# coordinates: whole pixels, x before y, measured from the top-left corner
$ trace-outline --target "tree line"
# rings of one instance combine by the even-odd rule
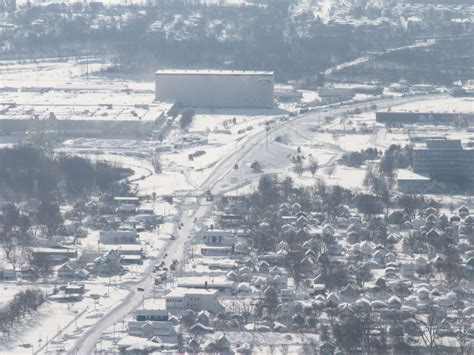
[[[35,311],[45,302],[46,298],[43,292],[38,289],[26,289],[28,290],[23,290],[17,293],[11,301],[7,303],[4,307],[0,308],[0,329],[3,334],[9,335],[14,323]]]
[[[0,196],[11,201],[37,199],[44,202],[64,198],[76,198],[82,196],[88,196],[96,192],[106,192],[130,174],[129,170],[101,162],[94,163],[89,160],[79,157],[61,155],[55,156],[43,149],[27,145],[20,145],[9,148],[0,149]]]

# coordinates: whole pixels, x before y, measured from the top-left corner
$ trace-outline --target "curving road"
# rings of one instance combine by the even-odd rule
[[[272,143],[277,136],[296,123],[301,123],[307,120],[314,123],[327,117],[336,117],[347,111],[370,106],[375,103],[379,109],[407,103],[424,99],[430,99],[440,95],[429,95],[419,97],[415,96],[391,99],[384,99],[368,102],[342,106],[329,110],[321,108],[309,113],[298,116],[288,121],[278,122],[267,131],[261,131],[250,137],[235,150],[219,161],[213,168],[206,179],[193,194],[210,190],[216,195],[226,192],[238,187],[239,183],[232,185],[230,181],[232,177],[238,177],[238,171],[233,169],[235,164],[245,160],[252,159],[260,149],[271,148]],[[130,285],[130,292],[125,299],[110,311],[82,335],[69,350],[67,354],[81,354],[88,355],[94,352],[95,346],[104,332],[139,307],[142,303],[143,298],[152,294],[154,285],[153,281],[152,264],[146,271],[142,280]],[[164,261],[168,266],[175,259],[180,260],[184,259],[184,253],[188,238],[194,227],[194,218],[200,219],[206,216],[210,205],[206,203],[203,197],[195,206],[185,206],[179,211],[180,221],[184,226],[180,229],[175,228],[176,240],[168,242],[157,256],[158,261]],[[163,291],[158,291],[157,296],[163,295]],[[332,123],[322,125],[328,128]],[[137,288],[141,288],[146,291],[138,291]]]

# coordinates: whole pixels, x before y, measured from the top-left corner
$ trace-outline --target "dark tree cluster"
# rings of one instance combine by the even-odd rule
[[[381,173],[388,177],[392,177],[398,168],[405,169],[413,165],[413,148],[407,144],[404,148],[398,145],[391,145],[384,153],[381,159],[380,164],[380,169]]]
[[[379,151],[375,148],[369,148],[361,150],[360,152],[355,151],[353,152],[345,153],[340,160],[343,164],[349,167],[359,167],[369,160],[374,160],[379,158]]]
[[[116,183],[130,174],[129,170],[111,166],[100,162],[94,163],[84,158],[63,156],[55,157],[40,148],[24,145],[9,148],[0,149],[0,194],[6,198],[12,200],[36,198],[41,201],[48,201],[64,197],[70,197],[87,196],[95,192],[106,192]]]
[[[3,334],[9,334],[15,322],[36,310],[44,303],[46,299],[42,291],[38,289],[27,289],[16,294],[12,300],[1,308],[0,309],[0,329]]]

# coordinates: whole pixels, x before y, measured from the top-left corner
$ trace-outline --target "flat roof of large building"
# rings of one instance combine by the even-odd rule
[[[154,73],[157,75],[176,75],[174,74],[189,75],[256,75],[260,76],[262,75],[269,76],[273,76],[275,72],[269,71],[256,71],[234,70],[226,70],[204,69],[192,69],[188,70],[184,69],[167,69],[165,70],[158,70]]]
[[[398,181],[402,180],[409,181],[430,181],[430,178],[426,176],[419,174],[407,169],[399,169],[398,171],[398,175],[397,177]]]
[[[183,297],[187,295],[193,296],[204,295],[216,295],[218,292],[218,290],[212,289],[193,288],[189,288],[177,287],[165,296],[165,298],[176,297]]]

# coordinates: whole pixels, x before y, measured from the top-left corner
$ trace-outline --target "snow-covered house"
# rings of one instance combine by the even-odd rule
[[[458,215],[462,218],[464,218],[469,215],[469,208],[464,205],[463,205],[458,208]]]
[[[211,339],[206,342],[203,346],[204,351],[208,353],[229,353],[230,347],[231,344],[224,334],[222,334],[222,335],[215,339]]]
[[[120,253],[116,250],[111,250],[99,257],[94,260],[93,269],[98,275],[109,276],[120,274],[123,272],[123,267],[121,263],[121,257]]]
[[[140,309],[134,312],[134,320],[128,321],[128,331],[129,335],[134,336],[147,338],[158,337],[162,343],[175,344],[177,343],[177,333],[173,325],[168,318],[169,314],[166,310],[158,309]]]
[[[264,260],[263,260],[257,263],[258,272],[259,271],[261,273],[268,273],[270,270],[270,264]]]
[[[63,279],[69,279],[73,278],[75,274],[75,270],[73,266],[68,262],[58,266],[56,269],[56,274],[58,278]]]

